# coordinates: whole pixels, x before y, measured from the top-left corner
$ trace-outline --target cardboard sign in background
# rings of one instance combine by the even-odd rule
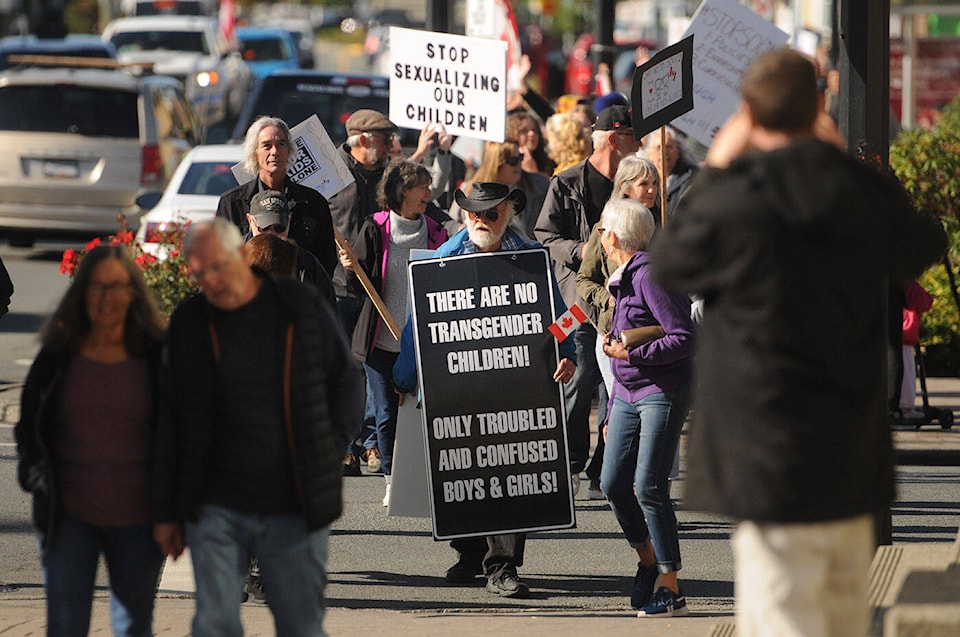
[[[434,537],[438,539],[512,532],[569,528],[575,524],[561,388],[552,378],[558,362],[557,342],[546,329],[555,320],[549,258],[545,249],[525,251],[484,253],[413,262],[409,267],[426,448]]]
[[[736,110],[740,101],[739,91],[742,78],[752,61],[761,54],[783,46],[789,39],[788,35],[744,5],[734,0],[704,0],[693,17],[685,36],[695,35],[693,59],[694,87],[694,109],[672,122],[674,126],[708,147],[716,132]]]
[[[287,167],[287,176],[296,183],[315,189],[328,199],[354,181],[354,177],[340,156],[317,115],[313,115],[291,128],[291,136],[293,143]],[[249,172],[242,161],[232,167],[232,171],[239,184],[245,184],[256,176]]]
[[[635,70],[631,98],[634,133],[637,139],[690,111],[694,107],[692,62],[693,56],[693,36],[689,36],[657,53],[654,57]]]

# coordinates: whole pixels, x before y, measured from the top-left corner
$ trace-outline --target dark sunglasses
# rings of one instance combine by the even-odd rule
[[[496,222],[499,218],[501,213],[495,210],[489,210],[480,212],[472,211],[468,211],[469,215],[475,219],[479,220],[485,218],[491,222]]]
[[[516,166],[520,164],[523,158],[522,152],[517,154],[508,156],[503,159],[504,164],[511,166]]]

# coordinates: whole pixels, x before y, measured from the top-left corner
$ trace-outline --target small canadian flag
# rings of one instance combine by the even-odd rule
[[[551,324],[548,328],[557,340],[562,342],[583,323],[587,322],[587,317],[578,305],[574,304],[562,315],[558,319],[555,323]]]

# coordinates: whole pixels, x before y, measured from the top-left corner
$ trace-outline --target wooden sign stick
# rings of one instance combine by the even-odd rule
[[[666,196],[667,190],[667,175],[660,174],[661,224],[661,228],[665,228],[667,221],[667,200]],[[666,155],[666,126],[660,126],[660,140],[661,144],[660,153],[660,162],[661,172],[665,171]]]
[[[401,329],[385,305],[380,295],[361,266],[354,261],[356,265],[353,271],[358,278],[367,294],[371,299],[381,318],[393,336],[400,342],[401,336]],[[352,248],[334,224],[334,235],[335,241],[338,247],[353,255]]]

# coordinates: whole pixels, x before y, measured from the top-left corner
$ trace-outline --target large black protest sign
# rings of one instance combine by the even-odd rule
[[[692,63],[693,57],[693,36],[691,35],[659,52],[650,60],[635,70],[631,98],[634,133],[637,139],[683,115],[694,108]]]
[[[410,263],[410,284],[435,539],[573,527],[574,517],[561,390],[552,377],[558,362],[557,342],[547,329],[555,319],[549,257],[545,250],[481,253]]]

